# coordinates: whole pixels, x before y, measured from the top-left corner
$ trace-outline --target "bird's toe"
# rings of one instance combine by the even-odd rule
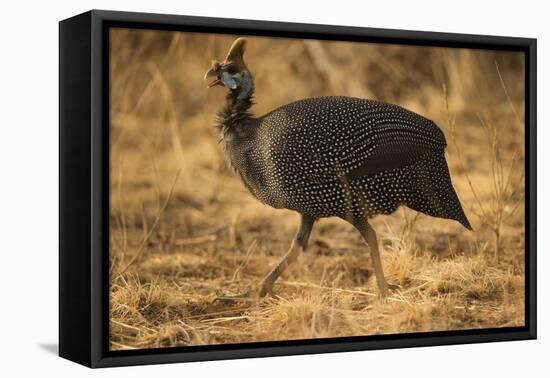
[[[400,285],[388,282],[387,285],[388,289],[391,290],[400,290],[401,288],[401,286]]]
[[[235,295],[219,295],[215,297],[214,302],[218,302],[229,303],[239,302],[254,301],[258,299],[257,295],[252,291],[251,292],[250,290],[243,293]]]

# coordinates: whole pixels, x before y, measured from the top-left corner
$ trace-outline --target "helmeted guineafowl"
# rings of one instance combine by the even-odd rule
[[[452,185],[444,153],[446,142],[443,132],[430,120],[396,105],[350,97],[327,97],[311,98],[290,103],[256,119],[248,112],[253,103],[254,84],[252,76],[244,62],[243,56],[247,40],[239,37],[233,44],[224,62],[214,61],[205,78],[215,78],[208,86],[222,85],[229,89],[225,106],[218,114],[217,124],[224,149],[231,167],[238,173],[247,189],[259,200],[274,207],[294,210],[301,214],[301,224],[289,251],[281,261],[264,279],[257,295],[273,294],[273,284],[289,263],[306,247],[313,224],[318,218],[334,216],[342,218],[355,226],[369,245],[380,295],[387,296],[388,285],[383,274],[376,233],[367,220],[377,214],[390,214],[402,205],[432,216],[456,220],[469,229],[472,229]]]

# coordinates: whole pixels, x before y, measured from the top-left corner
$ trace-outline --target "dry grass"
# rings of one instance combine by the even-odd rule
[[[272,209],[255,201],[225,164],[212,123],[217,109],[223,105],[223,89],[206,90],[201,79],[212,58],[222,58],[234,37],[158,32],[118,30],[112,35],[111,84],[111,329],[111,349],[147,348],[194,345],[515,326],[524,324],[524,311],[523,62],[519,53],[465,50],[274,39],[252,38],[246,58],[255,76],[257,104],[253,110],[259,115],[290,101],[311,96],[343,94],[394,102],[434,120],[446,133],[449,145],[447,156],[453,182],[475,231],[470,233],[455,222],[432,218],[404,209],[372,221],[380,239],[382,258],[387,279],[402,286],[385,301],[378,300],[368,249],[357,232],[339,219],[321,219],[314,229],[309,248],[283,275],[274,288],[283,299],[228,304],[213,300],[217,294],[236,294],[254,287],[287,250],[299,219],[290,211]]]

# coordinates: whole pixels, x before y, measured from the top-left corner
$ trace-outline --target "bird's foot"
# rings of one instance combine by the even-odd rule
[[[228,302],[251,302],[256,301],[268,295],[276,300],[280,298],[274,293],[273,288],[273,284],[268,281],[264,281],[260,286],[259,290],[249,290],[241,294],[236,295],[232,296],[227,296],[223,295],[221,296],[217,296],[213,301]]]
[[[390,282],[387,282],[387,286],[389,290],[397,290],[401,289],[401,286]]]
[[[379,295],[380,299],[384,300],[386,299],[388,295],[388,291],[392,291],[397,290],[402,288],[399,285],[389,282],[386,281],[385,285],[379,287]]]
[[[271,297],[275,299],[279,299],[279,296],[276,295],[273,290],[273,284],[274,283],[269,280],[264,280],[266,281],[263,281],[258,292],[259,297],[265,297],[268,293]]]
[[[249,290],[243,293],[235,295],[223,295],[217,296],[214,300],[215,303],[217,301],[226,303],[237,302],[246,302],[246,301],[250,302],[255,301],[259,298],[254,291]]]

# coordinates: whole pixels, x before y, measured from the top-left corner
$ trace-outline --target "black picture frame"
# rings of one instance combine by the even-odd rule
[[[536,308],[536,39],[334,26],[275,22],[92,10],[83,14],[61,21],[59,25],[59,157],[60,180],[59,205],[59,356],[90,367],[101,367],[318,353],[534,339],[537,327]],[[525,277],[526,281],[525,310],[525,326],[505,328],[354,337],[314,340],[280,341],[242,344],[198,346],[157,349],[110,351],[108,347],[108,276],[109,150],[108,43],[107,33],[110,27],[221,33],[402,44],[521,51],[525,53],[525,96],[526,142],[525,175],[526,190]]]

